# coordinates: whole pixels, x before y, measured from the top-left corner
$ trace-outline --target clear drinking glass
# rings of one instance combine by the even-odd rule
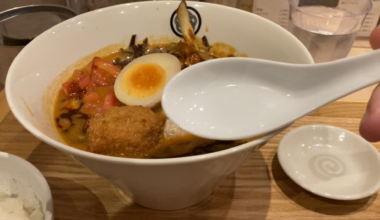
[[[315,63],[327,62],[346,57],[349,52],[365,18],[368,13],[372,8],[372,2],[369,0],[298,0],[288,0],[290,4],[290,20],[289,24],[290,30],[306,47],[309,51],[314,59]]]
[[[238,4],[238,0],[202,0],[200,1],[206,2],[218,4],[232,7],[236,8]]]

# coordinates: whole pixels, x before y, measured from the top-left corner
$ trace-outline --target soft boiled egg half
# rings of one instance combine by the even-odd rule
[[[151,54],[140,57],[134,60],[122,69],[121,73],[117,76],[114,87],[116,97],[121,102],[125,104],[134,106],[139,105],[146,107],[152,107],[161,101],[163,90],[167,82],[176,74],[181,71],[181,65],[177,57],[170,54],[160,53]]]

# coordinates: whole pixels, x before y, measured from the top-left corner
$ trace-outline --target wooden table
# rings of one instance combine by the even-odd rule
[[[338,126],[357,133],[360,119],[364,112],[369,97],[374,87],[372,86],[335,102],[297,121],[287,130],[274,138],[262,148],[254,153],[232,174],[220,184],[209,198],[192,207],[175,211],[157,211],[144,208],[123,197],[116,188],[106,181],[85,168],[62,152],[40,141],[24,129],[10,112],[4,97],[4,92],[0,92],[0,150],[20,156],[31,162],[44,174],[51,188],[54,201],[55,215],[57,220],[99,220],[164,219],[248,219],[256,220],[273,219],[305,220],[310,219],[337,219],[380,220],[380,199],[376,193],[370,197],[354,201],[338,201],[326,199],[312,194],[298,186],[285,174],[280,165],[277,156],[277,145],[285,133],[301,125],[314,124],[324,124]],[[349,55],[351,56],[370,51],[368,39],[357,39]],[[374,146],[379,150],[380,144],[375,142]]]

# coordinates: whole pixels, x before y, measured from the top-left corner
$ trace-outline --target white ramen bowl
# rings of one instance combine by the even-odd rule
[[[53,201],[51,191],[49,186],[46,180],[42,174],[37,168],[27,161],[17,156],[4,152],[0,152],[0,193],[4,193],[14,198],[18,198],[24,200],[31,200],[33,198],[37,198],[44,216],[43,220],[50,220],[54,219],[53,214]]]
[[[60,84],[54,85],[46,92],[49,85],[70,65],[82,58],[108,45],[128,41],[133,34],[137,34],[137,39],[141,40],[147,36],[164,36],[175,37],[170,24],[175,27],[175,22],[171,22],[171,16],[178,6],[179,1],[153,1],[120,5],[89,12],[66,21],[50,29],[39,36],[24,48],[11,65],[6,82],[6,94],[11,109],[15,116],[26,129],[43,141],[69,154],[75,159],[99,175],[107,179],[126,193],[133,196],[135,202],[146,207],[162,210],[178,209],[190,206],[209,196],[218,182],[234,171],[253,150],[261,146],[281,131],[274,132],[254,141],[226,150],[204,155],[164,159],[140,159],[120,158],[100,155],[79,150],[65,144],[55,130],[52,114],[52,107]],[[188,6],[194,8],[190,11],[193,16],[201,15],[196,20],[199,37],[206,35],[210,43],[223,42],[233,46],[239,51],[253,57],[292,63],[314,63],[306,48],[290,33],[278,25],[253,14],[241,10],[214,4],[195,2],[188,2]],[[63,76],[61,81],[68,78]]]

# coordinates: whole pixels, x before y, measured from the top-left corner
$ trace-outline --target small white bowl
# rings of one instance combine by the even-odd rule
[[[0,152],[0,192],[12,195],[17,195],[17,197],[23,199],[32,197],[36,196],[42,206],[42,210],[44,214],[45,220],[53,220],[53,202],[51,193],[50,188],[46,180],[39,170],[27,161],[17,156],[8,153]]]
[[[352,132],[337,127],[324,125],[307,125],[295,129],[286,134],[281,141],[278,148],[278,156],[280,164],[288,176],[299,185],[305,189],[317,195],[331,199],[344,200],[353,200],[367,197],[378,191],[380,187],[380,155],[376,148],[359,136]]]

